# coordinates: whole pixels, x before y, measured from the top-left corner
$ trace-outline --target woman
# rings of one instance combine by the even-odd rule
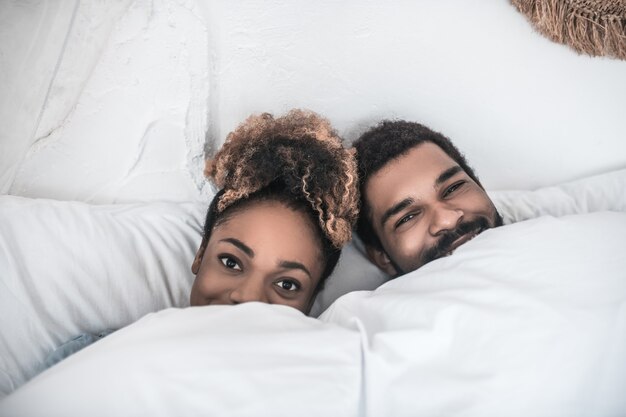
[[[346,150],[327,120],[310,111],[292,110],[285,116],[275,119],[269,114],[252,116],[228,135],[225,143],[213,160],[207,163],[206,174],[220,190],[214,198],[207,213],[202,240],[191,269],[196,276],[189,300],[192,306],[215,304],[235,304],[251,301],[288,305],[308,314],[315,296],[336,265],[343,245],[349,240],[358,212],[358,194],[356,182],[356,166],[350,151]],[[62,345],[51,353],[41,366],[41,371],[112,332],[108,330],[97,334],[83,334]]]
[[[358,197],[355,162],[350,151],[346,150],[327,120],[314,113],[301,110],[293,110],[284,116],[275,119],[270,113],[252,116],[230,133],[215,158],[207,163],[206,174],[219,189],[208,210],[204,227],[204,235],[192,267],[196,276],[189,300],[192,306],[215,304],[235,304],[251,301],[288,305],[308,314],[315,296],[336,265],[343,245],[349,241],[358,210]]]

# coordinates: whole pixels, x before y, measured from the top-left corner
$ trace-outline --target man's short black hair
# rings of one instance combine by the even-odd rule
[[[400,120],[384,120],[360,136],[353,144],[356,150],[357,165],[361,192],[361,207],[357,223],[357,233],[365,245],[379,249],[383,249],[381,243],[372,226],[370,208],[366,202],[365,187],[370,177],[391,161],[407,153],[412,149],[426,142],[431,142],[438,146],[464,170],[478,185],[482,187],[472,168],[467,164],[466,159],[447,137],[430,129],[422,124]]]

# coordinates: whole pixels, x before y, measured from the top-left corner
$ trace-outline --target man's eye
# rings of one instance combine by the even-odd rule
[[[452,185],[446,189],[444,193],[444,197],[446,197],[453,193],[465,184],[465,181],[461,181]]]
[[[290,291],[296,291],[300,289],[300,285],[296,282],[291,280],[282,279],[274,284],[276,285],[283,290]]]
[[[415,217],[415,214],[410,214],[403,217],[395,224],[395,228],[397,228],[406,223]]]
[[[241,270],[241,267],[237,261],[237,260],[232,257],[228,256],[220,256],[219,258],[223,265],[228,268],[230,269],[237,270]]]

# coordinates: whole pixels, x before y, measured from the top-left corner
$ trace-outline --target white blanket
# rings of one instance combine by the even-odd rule
[[[373,292],[359,292],[346,295],[324,313],[322,320],[352,327],[366,335],[365,362],[366,399],[368,415],[383,416],[387,415],[542,416],[626,416],[626,271],[626,213],[605,212],[559,218],[544,217],[488,231],[458,249],[453,256],[437,260],[412,273],[392,281]]]
[[[316,321],[284,307],[252,303],[234,307],[208,307],[164,311],[147,317],[89,347],[37,377],[0,402],[0,415],[22,416],[137,415],[209,415],[448,416],[617,416],[626,414],[626,257],[626,213],[601,212],[560,218],[542,217],[485,232],[450,255],[374,290],[351,293],[339,299]]]

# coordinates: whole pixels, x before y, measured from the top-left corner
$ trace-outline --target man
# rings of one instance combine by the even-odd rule
[[[433,260],[450,254],[458,247],[485,230],[502,225],[502,219],[474,173],[456,147],[445,136],[417,123],[402,121],[384,121],[362,135],[354,144],[357,154],[361,193],[361,211],[357,225],[357,232],[364,243],[370,260],[389,275],[396,276],[410,272]]]

